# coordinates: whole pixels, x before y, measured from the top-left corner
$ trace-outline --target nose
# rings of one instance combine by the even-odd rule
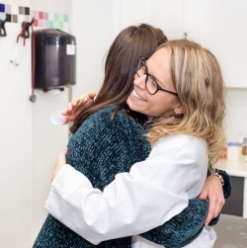
[[[140,76],[139,77],[138,73],[136,73],[134,79],[134,83],[133,81],[134,86],[136,86],[142,89],[145,89],[145,81],[146,75],[144,74]]]

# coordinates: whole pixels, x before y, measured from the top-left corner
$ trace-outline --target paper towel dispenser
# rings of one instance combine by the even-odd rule
[[[32,58],[34,65],[34,89],[42,89],[46,91],[53,89],[62,89],[66,86],[75,85],[76,81],[76,41],[75,37],[67,33],[57,29],[45,29],[43,30],[39,30],[35,32],[33,43],[34,46],[32,50],[34,54],[33,54]]]

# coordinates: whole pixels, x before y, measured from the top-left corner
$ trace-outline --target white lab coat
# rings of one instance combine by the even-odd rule
[[[71,229],[90,242],[94,244],[98,244],[105,240],[128,236],[133,236],[132,241],[132,247],[162,247],[144,239],[138,235],[162,224],[178,214],[188,206],[188,200],[198,196],[201,191],[206,178],[208,163],[207,148],[205,140],[187,135],[172,135],[174,136],[163,137],[153,145],[152,150],[149,156],[146,160],[133,165],[129,173],[120,173],[116,175],[115,180],[106,187],[103,192],[98,189],[93,188],[89,180],[82,174],[69,165],[64,166],[53,181],[45,206],[49,213]],[[211,247],[216,238],[215,231],[204,229],[200,236],[187,247]],[[196,246],[192,246],[194,242]]]

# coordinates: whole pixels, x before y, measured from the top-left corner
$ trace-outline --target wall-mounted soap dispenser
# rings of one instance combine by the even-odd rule
[[[75,85],[76,81],[76,41],[75,37],[67,33],[57,29],[46,29],[42,30],[39,30],[34,33],[33,47],[32,51],[33,53],[32,58],[34,65],[34,89],[40,89],[46,91],[54,89],[62,89],[66,86]]]

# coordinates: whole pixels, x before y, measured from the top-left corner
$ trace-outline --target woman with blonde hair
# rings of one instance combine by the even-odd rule
[[[225,102],[224,97],[225,90],[220,67],[214,55],[208,49],[201,49],[199,45],[183,40],[169,42],[168,44],[164,44],[159,48],[166,48],[171,56],[170,62],[171,78],[179,97],[178,99],[182,106],[181,111],[170,117],[166,113],[158,119],[153,127],[148,134],[148,139],[151,143],[155,143],[160,137],[175,134],[187,134],[203,138],[207,141],[209,160],[209,166],[215,164],[219,159],[220,154],[225,143],[225,136],[223,126],[223,121],[225,114]]]
[[[181,212],[187,207],[189,199],[195,198],[200,194],[208,172],[212,165],[218,161],[225,140],[224,135],[223,122],[225,113],[224,90],[224,84],[219,64],[213,54],[196,43],[186,40],[173,40],[162,44],[158,49],[148,60],[140,58],[133,85],[133,90],[127,100],[128,107],[132,110],[146,115],[152,123],[147,135],[148,140],[152,146],[151,153],[147,159],[132,166],[129,172],[117,174],[114,180],[102,190],[94,188],[86,176],[79,172],[69,165],[62,166],[66,159],[61,155],[56,168],[59,172],[53,181],[46,205],[47,211],[71,229],[92,243],[97,244],[103,241],[132,235],[132,247],[164,247],[138,235],[162,224]],[[185,247],[213,247],[216,238],[216,234],[213,229],[204,227],[197,238]],[[181,247],[185,245],[172,246]],[[66,217],[69,213],[73,213]]]

